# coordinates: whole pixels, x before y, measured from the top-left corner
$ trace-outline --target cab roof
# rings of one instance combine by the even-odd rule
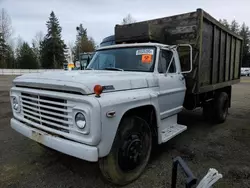
[[[153,43],[149,42],[147,43],[134,43],[122,44],[118,44],[102,47],[98,48],[97,51],[99,50],[110,49],[117,48],[132,47],[148,46],[156,47],[165,48],[170,46],[168,45],[167,45],[159,43]]]

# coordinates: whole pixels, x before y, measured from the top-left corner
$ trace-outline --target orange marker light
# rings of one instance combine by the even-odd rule
[[[94,88],[94,92],[96,95],[96,97],[100,97],[101,92],[102,94],[103,88],[101,85],[95,85]]]

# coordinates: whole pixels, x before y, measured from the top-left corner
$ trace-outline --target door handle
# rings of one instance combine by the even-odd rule
[[[182,82],[184,80],[184,76],[181,76],[180,79]]]

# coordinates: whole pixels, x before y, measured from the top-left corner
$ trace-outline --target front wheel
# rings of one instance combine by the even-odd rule
[[[142,173],[146,166],[149,160],[151,152],[152,144],[152,136],[150,128],[146,121],[136,116],[130,116],[123,118],[119,126],[112,148],[108,156],[104,157],[99,160],[99,166],[102,173],[106,179],[112,183],[119,185],[125,185],[133,181],[139,177]]]

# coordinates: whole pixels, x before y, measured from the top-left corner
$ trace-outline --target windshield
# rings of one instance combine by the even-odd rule
[[[96,51],[96,52],[88,67],[88,69],[102,70],[115,70],[134,71],[153,72],[154,68],[155,51],[155,47],[132,47],[128,48],[123,48],[111,49]]]

